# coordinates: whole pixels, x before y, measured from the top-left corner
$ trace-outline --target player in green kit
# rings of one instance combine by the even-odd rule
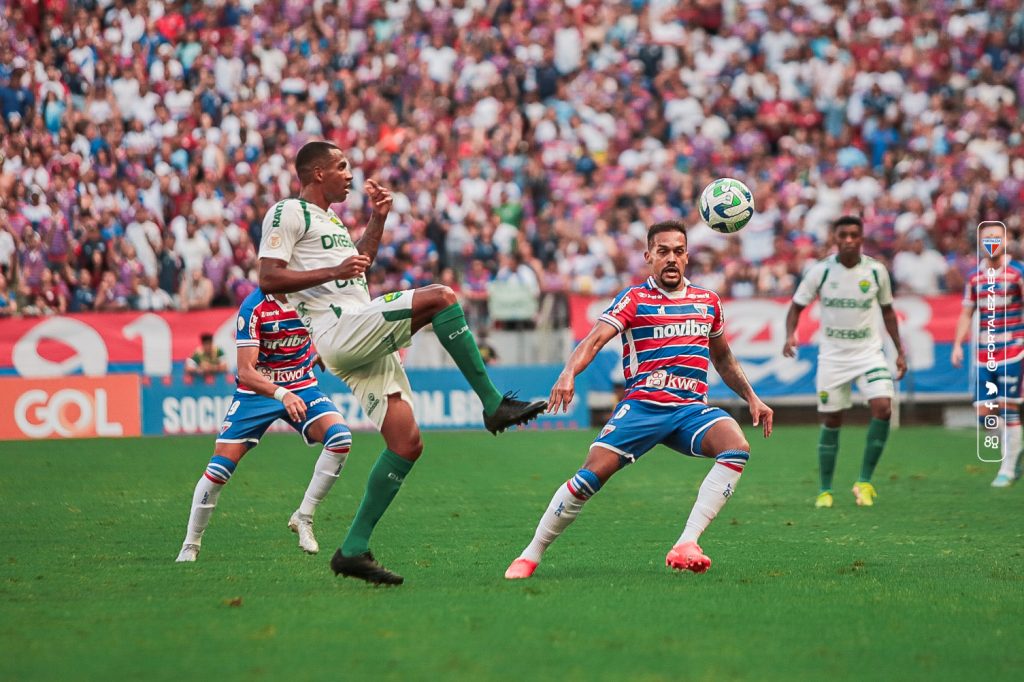
[[[839,446],[839,435],[843,412],[852,406],[851,388],[854,383],[869,404],[871,416],[860,475],[852,490],[859,506],[872,506],[877,495],[871,479],[888,437],[893,397],[895,393],[893,378],[883,353],[883,341],[876,322],[879,308],[886,330],[897,348],[896,381],[906,373],[906,360],[900,337],[889,275],[884,265],[862,253],[863,225],[859,216],[843,216],[833,223],[833,235],[839,252],[815,264],[806,274],[794,295],[786,320],[786,339],[782,354],[795,358],[797,341],[796,331],[801,312],[816,299],[820,298],[820,337],[816,387],[822,423],[818,451],[820,474],[820,490],[815,503],[819,509],[833,506],[832,482]]]

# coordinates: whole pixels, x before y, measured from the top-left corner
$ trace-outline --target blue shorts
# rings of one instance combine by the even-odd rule
[[[328,396],[315,387],[311,387],[294,392],[307,406],[306,419],[300,422],[292,420],[288,415],[283,403],[275,399],[254,394],[235,392],[230,406],[221,427],[217,442],[258,444],[262,436],[275,420],[280,419],[285,421],[302,435],[308,445],[313,445],[307,434],[308,427],[318,419],[329,414],[341,414]]]
[[[983,364],[979,364],[977,368],[977,384],[975,392],[975,405],[996,400],[1014,404],[1022,403],[1021,360],[1018,360],[997,364],[994,369],[989,369]]]
[[[616,406],[613,416],[606,424],[593,444],[606,448],[633,462],[658,444],[662,444],[685,455],[701,457],[708,456],[701,453],[701,444],[710,426],[719,421],[732,418],[724,410],[701,403],[674,406],[656,405],[638,401],[623,401]]]

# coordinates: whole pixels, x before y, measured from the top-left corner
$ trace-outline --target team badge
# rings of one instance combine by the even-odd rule
[[[269,248],[274,249],[279,248],[282,243],[282,238],[279,232],[274,231],[270,233],[267,240],[267,244]]]
[[[829,393],[826,391],[822,391],[820,392],[819,393],[819,399],[820,401],[823,405],[827,403],[829,398]]]
[[[245,327],[245,321],[243,316],[239,316],[237,319],[237,327],[238,331],[242,331]]]
[[[232,423],[231,421],[224,421],[221,426],[220,431],[221,435],[225,432],[231,427]]]
[[[870,287],[870,283],[867,279],[863,279],[858,282],[858,285],[862,293],[867,293]]]
[[[402,292],[395,292],[389,293],[384,295],[383,298],[384,302],[389,303],[401,297]]]
[[[600,433],[600,438],[602,438],[613,432],[616,428],[616,426],[611,424],[606,424],[603,428]]]
[[[693,306],[702,317],[708,317],[708,310],[709,306],[706,304],[693,304]]]
[[[998,237],[988,237],[982,239],[982,244],[989,257],[993,257],[1000,250],[1002,239]]]

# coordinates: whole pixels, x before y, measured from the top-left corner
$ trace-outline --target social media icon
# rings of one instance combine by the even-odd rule
[[[993,395],[997,393],[998,389],[995,383],[990,381],[986,381],[985,384],[986,391],[986,395],[989,396]]]
[[[984,425],[986,429],[997,429],[999,426],[999,417],[995,415],[986,415],[984,418]]]

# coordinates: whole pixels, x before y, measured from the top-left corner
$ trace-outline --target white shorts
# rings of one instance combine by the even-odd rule
[[[333,325],[313,331],[313,340],[318,353],[328,367],[338,368],[347,372],[364,365],[386,357],[411,344],[411,324],[413,291],[402,291],[387,294],[374,299],[361,308],[342,309]]]
[[[374,422],[379,431],[382,427],[388,407],[387,396],[396,393],[412,407],[412,389],[397,352],[387,355],[353,369],[347,369],[325,363],[329,371],[346,383],[350,389],[360,402],[366,415]]]
[[[396,349],[410,346],[413,291],[407,290],[388,294],[374,299],[361,308],[343,309],[336,322],[326,329],[314,331],[314,343],[327,369],[345,383],[359,400],[365,412],[380,430],[387,411],[387,395],[398,393],[412,407],[412,390]]]
[[[883,397],[894,398],[895,392],[892,375],[883,353],[879,352],[871,356],[850,362],[819,361],[816,382],[816,388],[818,395],[818,412],[831,413],[847,409],[852,406],[851,388],[855,383],[858,391],[866,401]]]

